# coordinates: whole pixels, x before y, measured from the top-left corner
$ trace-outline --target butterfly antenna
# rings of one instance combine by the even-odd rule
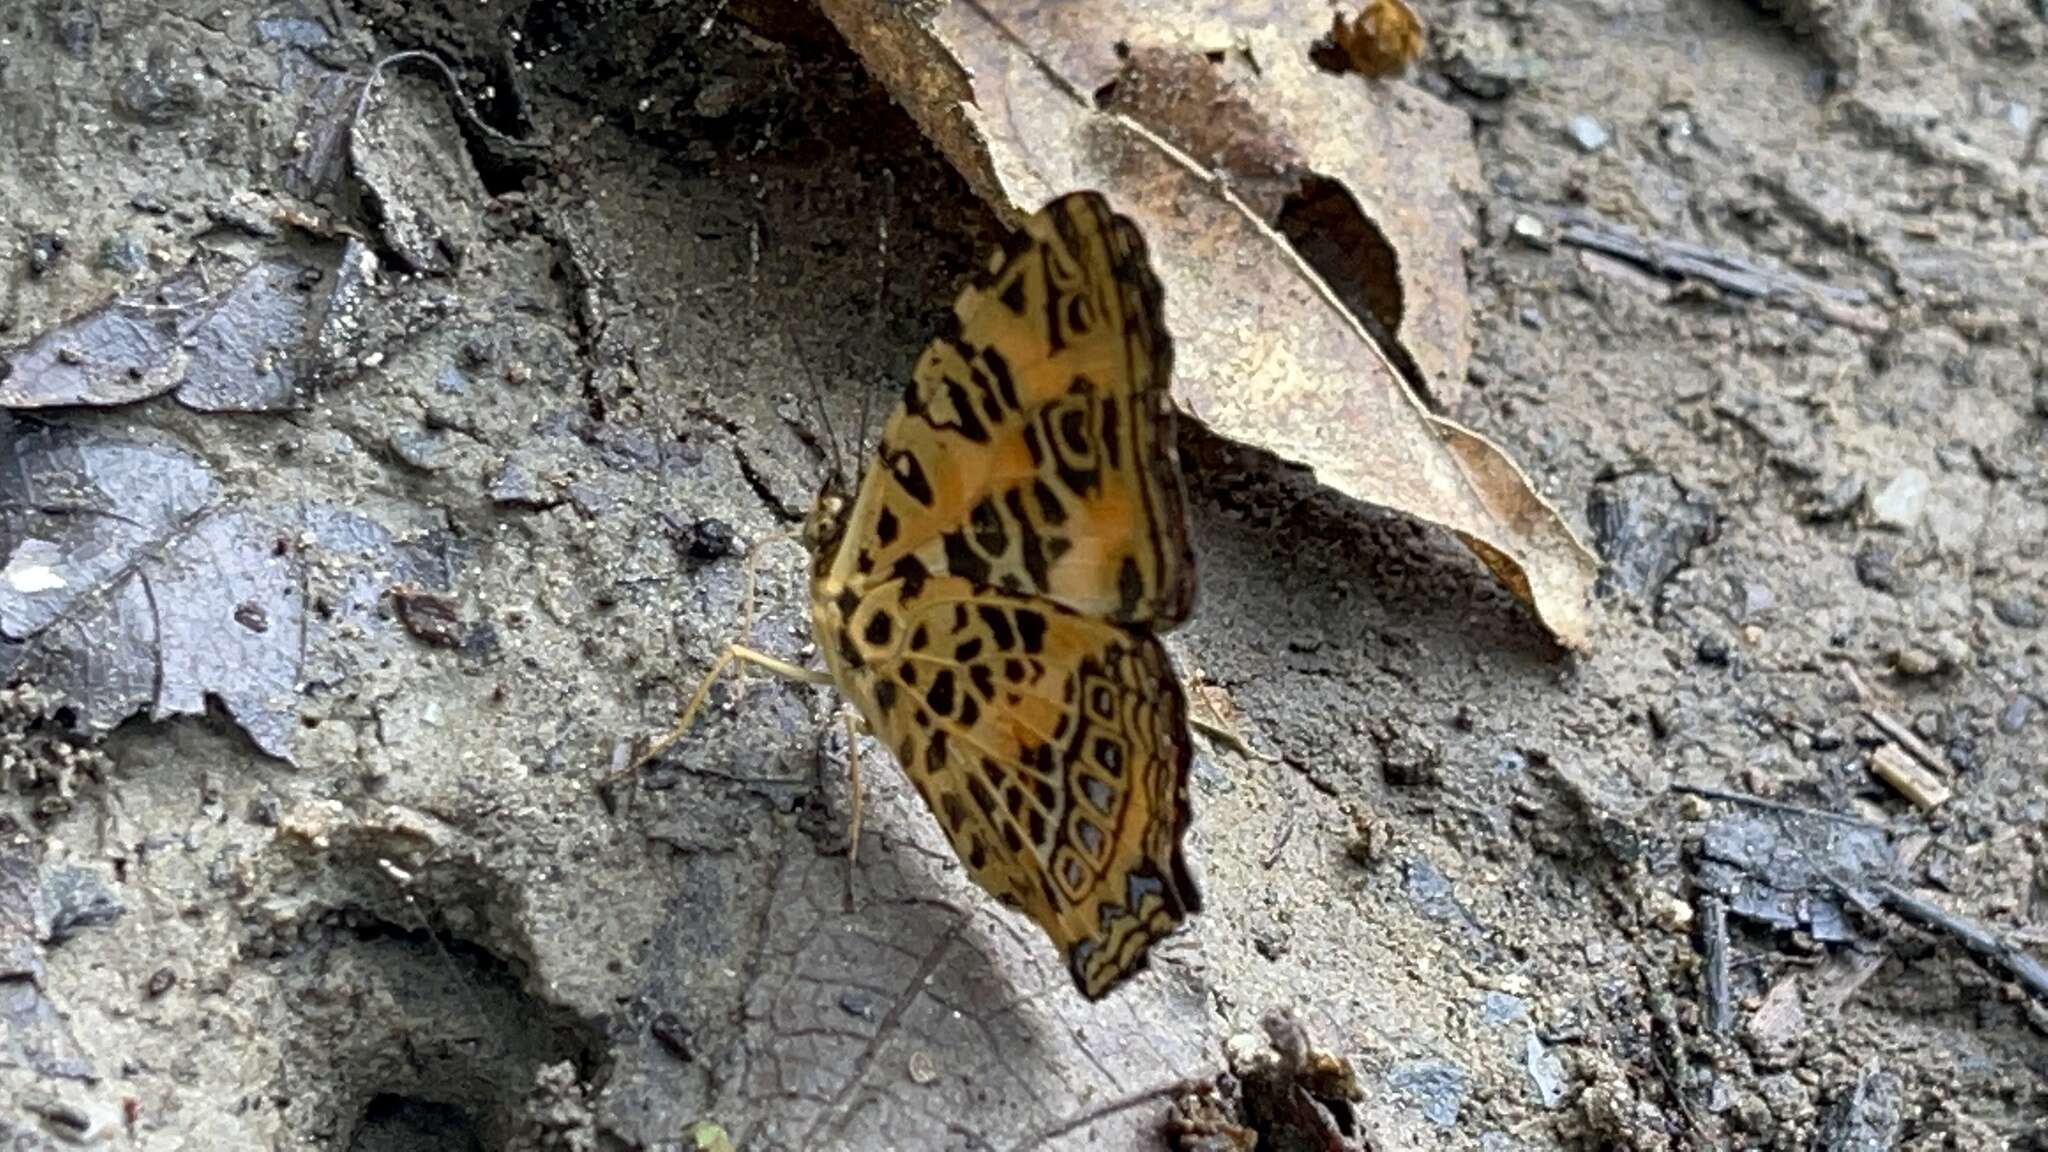
[[[892,169],[884,168],[882,173],[883,181],[883,204],[877,216],[877,234],[878,240],[874,310],[875,327],[878,332],[882,329],[886,313],[884,305],[888,280],[889,258],[889,221],[895,206],[895,178]],[[859,414],[858,441],[853,447],[856,457],[865,452],[868,444],[868,419],[874,388],[871,384],[862,390]]]
[[[806,376],[828,447],[828,461],[834,481],[844,484],[845,473],[837,435],[832,424],[821,383],[785,321],[778,315],[776,330],[789,354],[799,365]],[[758,216],[750,228],[750,292],[758,298],[758,271],[761,263],[762,225]],[[758,315],[760,310],[757,305],[753,310]]]

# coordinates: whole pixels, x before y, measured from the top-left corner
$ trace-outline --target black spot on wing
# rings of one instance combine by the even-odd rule
[[[978,776],[968,775],[967,784],[970,795],[975,803],[983,812],[992,814],[1000,811],[995,796]]]
[[[899,530],[899,520],[891,509],[883,508],[875,521],[875,537],[878,543],[885,547],[893,545],[897,538]]]
[[[952,671],[948,669],[936,673],[926,695],[926,702],[933,712],[943,716],[952,716],[956,702],[955,679]]]
[[[883,713],[888,714],[893,712],[898,698],[897,684],[893,680],[883,679],[875,683],[874,694],[877,703]]]
[[[887,612],[879,611],[872,615],[863,632],[863,637],[871,647],[884,647],[889,643],[893,635],[893,620]]]
[[[1100,409],[1099,438],[1105,459],[1109,467],[1113,469],[1120,466],[1122,438],[1119,434],[1118,421],[1119,405],[1114,395],[1102,398]]]
[[[906,600],[913,599],[919,595],[929,575],[929,571],[924,563],[913,554],[898,557],[891,569],[891,579],[902,582],[901,597]]]
[[[934,421],[934,426],[947,428],[974,444],[986,444],[990,438],[988,429],[967,391],[961,384],[949,378],[944,381],[948,402],[954,413],[953,421],[943,423]]]
[[[1093,310],[1089,299],[1080,291],[1067,296],[1064,320],[1068,332],[1074,336],[1086,336],[1093,327]]]
[[[1034,479],[1033,484],[1033,494],[1042,519],[1050,526],[1057,527],[1065,523],[1068,514],[1056,491],[1042,479]]]
[[[1118,579],[1119,615],[1127,619],[1133,617],[1136,613],[1144,592],[1142,577],[1134,557],[1126,555],[1119,566]]]
[[[948,828],[957,834],[968,819],[966,806],[956,793],[948,791],[940,795],[940,809]]]
[[[1020,609],[1014,614],[1018,633],[1026,653],[1035,655],[1042,652],[1047,626],[1046,618],[1039,612],[1029,609]]]
[[[1015,316],[1022,316],[1026,308],[1026,297],[1022,273],[1012,277],[1007,285],[996,295],[996,299]]]
[[[934,492],[921,464],[913,452],[906,450],[898,450],[889,458],[888,465],[892,476],[905,493],[922,506],[929,507],[934,503]]]
[[[993,497],[985,497],[975,505],[970,515],[969,523],[975,542],[985,556],[998,557],[1004,555],[1008,547],[1008,533]]]
[[[1096,762],[1112,776],[1120,778],[1122,774],[1123,764],[1122,746],[1116,741],[1107,737],[1100,737],[1095,741],[1094,754]]]
[[[1011,371],[1006,359],[997,349],[991,347],[983,350],[975,371],[985,373],[993,393],[1008,410],[1015,411],[1021,408]]]
[[[1058,355],[1068,347],[1062,314],[1063,302],[1055,254],[1051,245],[1044,245],[1038,249],[1041,277],[1041,289],[1043,293],[1043,320],[1049,354]]]
[[[1062,445],[1072,457],[1085,459],[1091,451],[1085,412],[1078,408],[1067,408],[1058,414],[1057,429]]]
[[[990,573],[990,565],[969,543],[964,532],[956,530],[942,535],[942,544],[948,572],[976,583],[986,583]]]
[[[989,631],[991,640],[998,650],[1007,652],[1013,648],[1016,638],[1007,614],[1001,609],[984,605],[977,608],[977,612],[983,624]]]
[[[1004,495],[1004,503],[1019,531],[1020,557],[1035,587],[1041,590],[1047,588],[1049,581],[1049,563],[1043,539],[1026,510],[1021,490],[1013,489]]]

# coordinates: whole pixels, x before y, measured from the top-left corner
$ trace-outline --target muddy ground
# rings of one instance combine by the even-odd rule
[[[1141,980],[1099,1007],[1078,1002],[1038,936],[966,883],[905,781],[869,748],[867,836],[849,875],[845,751],[828,692],[760,680],[721,691],[713,722],[606,802],[596,784],[660,729],[740,618],[743,549],[801,517],[830,454],[813,391],[841,433],[890,396],[996,225],[820,19],[770,4],[520,2],[450,6],[27,0],[0,7],[0,341],[9,354],[7,664],[0,856],[0,1148],[242,1149],[861,1147],[1162,1147],[1163,1085],[1220,1072],[1228,1039],[1283,1005],[1357,1070],[1350,1131],[1374,1149],[2048,1148],[2048,1011],[2023,974],[2048,925],[2048,364],[2043,360],[2048,12],[2024,3],[1425,3],[1431,48],[1410,82],[1468,111],[1488,182],[1470,274],[1479,340],[1459,417],[1504,444],[1611,563],[1593,652],[1566,656],[1454,541],[1216,450],[1190,480],[1203,600],[1171,645],[1184,669],[1228,690],[1263,761],[1204,746],[1192,843],[1209,908]],[[1564,240],[1564,210],[1828,286],[1827,294],[1766,300]],[[206,378],[79,318],[198,268],[164,294],[218,309]],[[770,545],[752,643],[795,660],[807,653],[800,550]],[[349,147],[337,134],[374,59],[426,49],[457,63],[478,119],[460,116],[431,68],[396,64]],[[67,395],[37,389],[91,369],[54,344],[35,372],[22,350],[52,330],[141,361]],[[233,355],[269,323],[313,334],[297,368]],[[1903,755],[1952,795],[1924,811],[1870,768]],[[1913,896],[1996,937],[1988,964],[1957,938],[1887,893]]]

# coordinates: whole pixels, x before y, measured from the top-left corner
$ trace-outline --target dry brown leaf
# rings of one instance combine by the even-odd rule
[[[1568,646],[1585,647],[1597,561],[1496,445],[1430,412],[1409,382],[1454,405],[1465,380],[1471,337],[1463,268],[1473,231],[1461,194],[1480,186],[1464,114],[1405,84],[1365,85],[1312,64],[1315,5],[1262,7],[1247,0],[1081,0],[1045,6],[1032,0],[961,0],[935,7],[892,0],[821,0],[825,12],[983,197],[1015,221],[1067,189],[1098,188],[1143,228],[1166,291],[1169,327],[1176,341],[1176,399],[1215,433],[1306,466],[1334,491],[1450,529]]]
[[[1420,57],[1423,47],[1423,27],[1413,9],[1403,0],[1368,0],[1355,20],[1348,19],[1340,12],[1334,15],[1331,39],[1342,52],[1353,70],[1377,79],[1402,74]]]

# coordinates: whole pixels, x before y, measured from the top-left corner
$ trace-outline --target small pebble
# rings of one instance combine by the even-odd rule
[[[1657,923],[1666,930],[1675,933],[1689,932],[1695,913],[1690,903],[1673,893],[1661,891],[1651,898],[1653,915]]]
[[[1998,721],[1998,726],[2001,732],[2008,735],[2018,734],[2026,725],[2035,707],[2034,699],[2025,693],[2021,693],[2012,698],[2001,712]]]
[[[1939,657],[1923,648],[1916,646],[1908,646],[1894,651],[1893,660],[1894,669],[1902,675],[1910,677],[1930,676],[1941,669],[1941,663]]]
[[[1571,119],[1567,126],[1568,133],[1575,144],[1582,152],[1589,154],[1596,153],[1606,146],[1609,140],[1609,134],[1596,117],[1582,114]]]
[[[687,534],[687,552],[691,559],[700,562],[710,562],[730,555],[734,552],[736,544],[735,532],[727,522],[715,517],[704,517],[696,520],[689,527]]]
[[[2020,629],[2031,630],[2040,627],[2043,619],[2043,610],[2038,600],[2025,592],[2012,592],[1997,597],[1992,604],[1994,615],[2009,626]]]
[[[1901,578],[1896,566],[1893,549],[1874,542],[1868,542],[1859,549],[1854,558],[1854,569],[1858,581],[1866,587],[1879,591],[1895,594],[1901,590]]]
[[[1891,481],[1869,502],[1873,522],[1879,526],[1899,531],[1910,531],[1918,525],[1923,516],[1932,483],[1922,470],[1908,468]]]
[[[660,1046],[679,1061],[686,1063],[692,1062],[694,1055],[691,1030],[674,1012],[664,1011],[655,1016],[650,1023],[650,1033]]]
[[[1719,636],[1710,635],[1701,638],[1696,644],[1696,655],[1702,663],[1717,666],[1723,666],[1729,663],[1731,653],[1727,641]]]
[[[54,233],[35,233],[30,238],[29,270],[32,276],[40,277],[48,273],[61,259],[67,247],[64,237]]]
[[[148,256],[146,246],[131,233],[122,232],[108,237],[101,243],[97,257],[97,266],[104,270],[125,275],[142,271],[147,266]]]
[[[1812,494],[1803,510],[1807,519],[1816,522],[1829,522],[1843,519],[1851,513],[1863,497],[1865,486],[1862,478],[1848,477]]]
[[[1518,213],[1512,221],[1510,231],[1514,238],[1529,247],[1548,250],[1553,243],[1546,225],[1539,217],[1526,213]]]

